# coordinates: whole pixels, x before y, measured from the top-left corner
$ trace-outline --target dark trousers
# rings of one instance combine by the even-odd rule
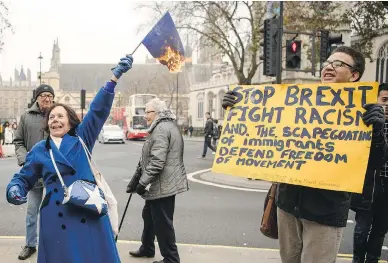
[[[205,157],[207,152],[207,148],[209,147],[214,153],[216,151],[215,147],[212,144],[212,137],[206,136],[204,142],[204,146],[203,150],[202,157]]]
[[[360,262],[373,263],[377,263],[380,258],[383,244],[385,236],[388,231],[388,181],[386,178],[382,178],[382,182],[379,186],[375,187],[375,194],[371,210],[361,210],[357,211],[355,219],[356,223],[354,231],[353,246],[354,262]]]
[[[139,249],[147,254],[155,254],[155,247],[154,240],[156,235],[160,250],[164,263],[180,263],[180,260],[176,243],[175,233],[173,225],[173,219],[175,204],[175,196],[168,197],[154,200],[147,200],[143,209],[142,216],[144,223],[144,227],[142,235],[142,247]]]

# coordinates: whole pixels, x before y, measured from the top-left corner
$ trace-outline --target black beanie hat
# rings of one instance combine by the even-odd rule
[[[35,99],[37,99],[37,98],[40,94],[44,92],[48,92],[52,94],[54,96],[55,96],[54,91],[52,87],[46,84],[41,84],[36,90]]]

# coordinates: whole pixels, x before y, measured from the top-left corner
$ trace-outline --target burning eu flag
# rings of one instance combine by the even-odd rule
[[[174,23],[169,12],[167,12],[158,22],[147,35],[143,40],[142,43],[148,50],[154,58],[155,58],[162,64],[167,66],[170,72],[179,72],[185,61],[184,53],[184,49],[181,40]]]

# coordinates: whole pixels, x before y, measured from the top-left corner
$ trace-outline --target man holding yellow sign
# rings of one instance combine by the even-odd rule
[[[376,104],[378,83],[351,83],[359,81],[365,69],[365,60],[362,54],[349,47],[342,46],[336,49],[324,64],[321,74],[321,84],[247,86],[235,87],[226,93],[223,102],[223,108],[232,107],[227,115],[212,171],[280,182],[276,200],[278,208],[278,231],[282,263],[320,263],[335,262],[340,244],[343,230],[346,225],[350,202],[350,192],[361,193],[365,176],[369,177],[379,170],[385,159],[386,145],[383,129],[384,125],[384,113],[382,107]]]

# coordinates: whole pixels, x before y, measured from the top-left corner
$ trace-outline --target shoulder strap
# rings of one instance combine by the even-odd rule
[[[101,176],[101,173],[100,173],[96,163],[93,158],[92,155],[88,149],[82,138],[78,136],[79,139],[82,145],[86,155],[91,169],[94,176],[99,175],[97,176]]]
[[[56,171],[61,183],[62,187],[64,191],[64,196],[67,197],[68,195],[68,189],[64,183],[63,179],[56,164],[55,160],[53,156],[52,149],[49,149],[49,151],[52,163]]]

